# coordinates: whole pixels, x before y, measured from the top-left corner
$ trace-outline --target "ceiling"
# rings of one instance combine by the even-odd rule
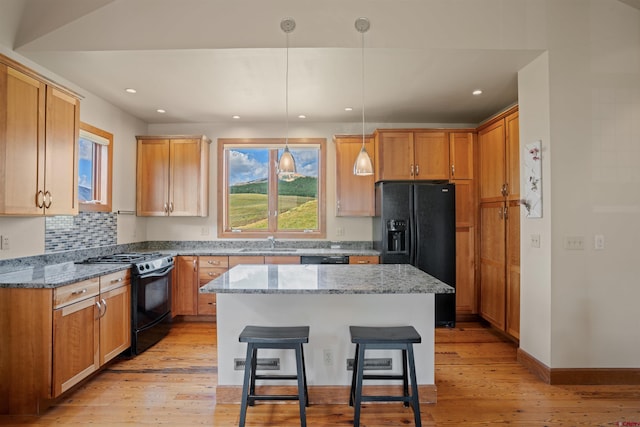
[[[371,20],[371,28],[365,35],[365,104],[367,121],[381,123],[477,123],[517,100],[517,71],[540,54],[540,50],[462,48],[457,37],[458,29],[441,36],[428,30],[442,24],[442,16],[430,12],[429,7],[446,12],[441,0],[327,0],[320,2],[295,0],[0,0],[0,43],[148,123],[231,122],[233,114],[248,122],[283,121],[286,104],[286,37],[280,28],[281,18],[294,17],[298,27],[289,35],[288,109],[292,119],[303,113],[309,122],[359,122],[362,114],[362,37],[354,28],[355,19],[363,15]],[[460,16],[460,23],[472,34],[475,24],[474,12]],[[637,8],[640,0],[621,0]],[[472,96],[471,92],[478,88],[484,90],[482,96]],[[127,94],[124,88],[136,88],[137,94]],[[165,114],[156,113],[159,108],[166,110]]]

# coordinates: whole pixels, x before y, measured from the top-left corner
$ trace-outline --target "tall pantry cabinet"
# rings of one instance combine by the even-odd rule
[[[25,67],[1,55],[0,57],[0,215],[34,216],[39,215],[70,215],[78,213],[77,189],[78,163],[77,141],[79,130],[79,99],[76,94],[49,81]]]
[[[479,161],[480,235],[480,315],[495,327],[519,340],[520,298],[520,224],[519,189],[520,185],[519,172],[519,132],[518,109],[514,107],[483,125],[478,129]]]

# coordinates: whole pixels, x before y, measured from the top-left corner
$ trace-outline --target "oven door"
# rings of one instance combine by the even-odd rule
[[[164,317],[171,311],[171,271],[174,267],[172,265],[162,270],[142,274],[137,277],[134,301],[135,301],[134,314],[135,322],[134,326],[137,330],[141,330],[160,321]]]

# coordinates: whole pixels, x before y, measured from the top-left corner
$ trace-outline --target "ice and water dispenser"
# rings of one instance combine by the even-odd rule
[[[386,221],[387,237],[387,253],[398,252],[406,252],[406,238],[407,224],[406,220],[400,219],[391,219]]]

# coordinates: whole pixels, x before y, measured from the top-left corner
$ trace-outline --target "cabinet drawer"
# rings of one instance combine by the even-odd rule
[[[215,279],[227,271],[229,269],[220,267],[216,268],[206,268],[200,267],[199,272],[199,281],[200,287],[211,281]]]
[[[199,268],[221,267],[228,268],[228,256],[199,256]]]
[[[379,257],[377,256],[349,256],[349,263],[352,264],[378,264],[379,262]]]
[[[100,290],[100,281],[97,277],[69,285],[64,286],[54,289],[54,308],[56,309],[86,298],[98,295]]]
[[[109,291],[130,283],[130,268],[125,270],[106,275],[100,276],[100,292],[107,292]]]
[[[198,294],[198,315],[216,315],[216,293],[206,293],[204,294]]]

